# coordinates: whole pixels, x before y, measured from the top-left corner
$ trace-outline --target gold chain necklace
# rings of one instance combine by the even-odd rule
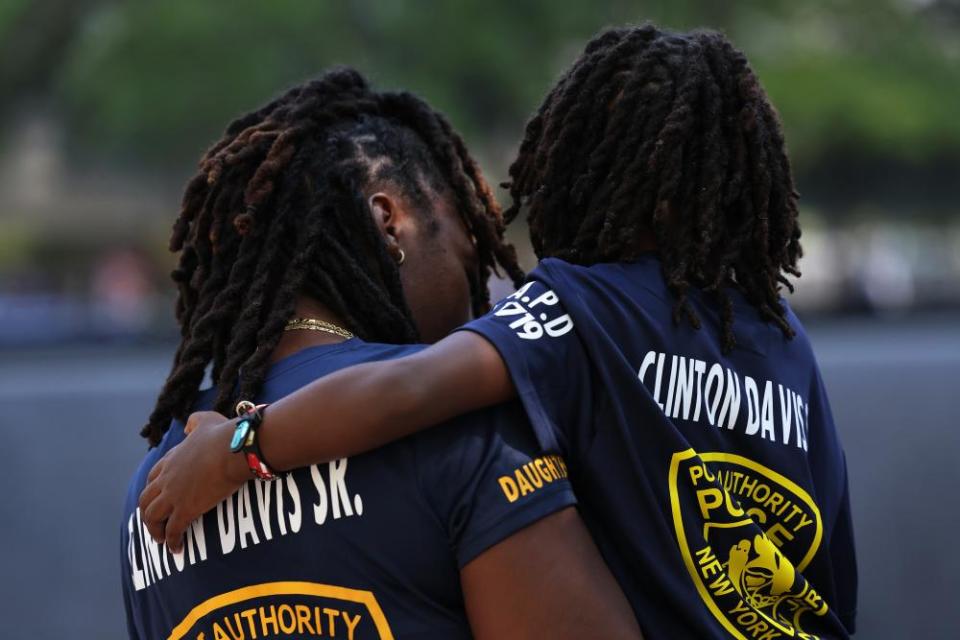
[[[322,320],[311,318],[293,318],[286,323],[284,331],[303,330],[319,331],[339,336],[346,339],[350,339],[354,337],[353,333],[336,325]]]

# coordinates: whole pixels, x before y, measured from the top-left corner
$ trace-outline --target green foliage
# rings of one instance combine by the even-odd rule
[[[14,22],[15,18],[22,12],[28,0],[0,0],[0,39],[8,33],[8,30]]]
[[[59,93],[82,144],[112,153],[135,150],[147,159],[179,163],[187,154],[197,155],[203,142],[212,138],[230,117],[261,102],[288,85],[308,77],[335,63],[356,66],[382,86],[413,89],[450,114],[461,128],[476,135],[507,130],[513,137],[565,61],[557,56],[561,49],[571,58],[584,39],[605,23],[622,21],[629,13],[616,2],[572,3],[560,11],[556,2],[541,0],[491,7],[491,3],[478,0],[454,3],[400,2],[311,3],[296,0],[220,2],[168,1],[109,5],[91,15],[60,73]]]
[[[937,156],[947,150],[960,148],[960,121],[954,114],[960,113],[960,59],[923,16],[906,12],[904,4],[851,2],[847,3],[821,3],[831,11],[818,13],[805,6],[778,27],[769,25],[755,52],[746,47],[787,127],[791,148],[801,165],[815,161],[821,155],[844,147],[857,149],[860,155],[876,153],[911,161]]]
[[[52,88],[78,148],[114,156],[135,157],[147,165],[183,167],[235,115],[332,64],[345,63],[358,67],[381,86],[414,89],[448,114],[476,146],[502,155],[521,133],[523,123],[559,73],[579,51],[585,40],[603,26],[651,19],[663,25],[683,29],[707,25],[724,29],[752,60],[784,118],[795,159],[801,169],[845,146],[911,161],[960,148],[960,79],[955,27],[938,23],[917,8],[923,4],[891,0],[748,0],[735,3],[710,0],[679,0],[637,3],[624,0],[462,0],[458,2],[428,2],[424,0],[356,0],[352,2],[167,0],[163,1],[90,4],[51,73]],[[31,4],[25,0],[0,0],[0,37]]]

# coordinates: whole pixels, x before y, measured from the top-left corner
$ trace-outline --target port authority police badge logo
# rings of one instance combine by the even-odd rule
[[[689,449],[673,455],[669,475],[670,498],[675,531],[684,562],[704,603],[728,632],[741,640],[756,640],[788,637],[813,639],[819,636],[803,630],[816,627],[816,618],[826,615],[828,608],[823,599],[803,577],[802,572],[814,557],[821,543],[823,531],[819,510],[807,492],[785,477],[747,458],[725,453],[698,453]]]

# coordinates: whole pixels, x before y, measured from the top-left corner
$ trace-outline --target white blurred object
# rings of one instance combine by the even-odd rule
[[[838,251],[842,251],[843,247],[839,245],[835,234],[827,233],[817,227],[804,230],[802,240],[804,254],[799,265],[802,276],[798,278],[789,277],[795,288],[795,293],[789,297],[791,305],[802,309],[819,310],[835,307],[840,301],[843,291],[843,266],[838,257]]]
[[[854,275],[866,302],[874,309],[887,311],[900,310],[910,307],[914,303],[916,291],[913,266],[907,255],[909,239],[901,232],[889,227],[872,227],[866,234],[864,244],[860,246],[859,259],[854,265]]]
[[[41,113],[35,113],[23,117],[14,129],[14,134],[8,146],[8,151],[0,161],[0,184],[6,203],[10,206],[29,209],[50,207],[57,199],[61,190],[63,178],[63,162],[61,150],[61,130],[56,122]]]

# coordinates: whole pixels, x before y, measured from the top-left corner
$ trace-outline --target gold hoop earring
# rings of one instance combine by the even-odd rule
[[[405,252],[401,249],[399,249],[399,257],[397,261],[398,265],[402,265],[404,263],[405,259]]]

